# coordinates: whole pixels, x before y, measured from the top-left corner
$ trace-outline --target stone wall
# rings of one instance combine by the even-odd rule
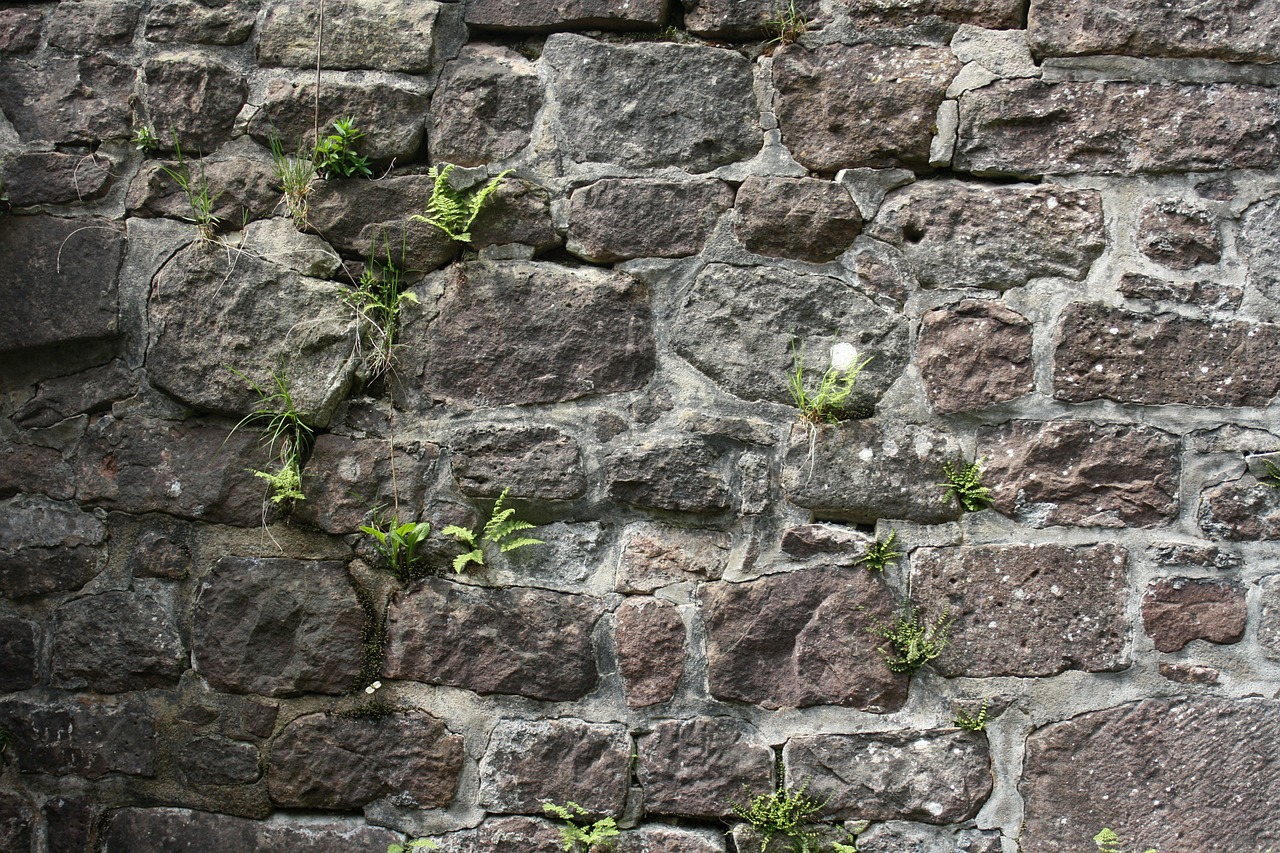
[[[560,849],[542,803],[574,801],[621,824],[621,853],[748,853],[759,844],[729,813],[747,789],[805,785],[867,853],[1082,853],[1103,825],[1160,850],[1252,853],[1280,843],[1280,492],[1267,464],[1280,458],[1280,70],[1280,3],[1275,0],[795,0],[808,31],[778,38],[768,0],[327,0],[67,0],[0,7],[0,258],[0,746],[0,848],[16,851],[379,851],[410,836],[436,835],[449,853]],[[268,147],[273,132],[291,149],[342,116],[354,116],[377,179],[316,181],[302,231],[283,206]],[[256,471],[270,467],[245,378],[271,389],[275,370],[314,431],[295,508],[272,504]],[[800,423],[786,388],[795,346],[815,379],[838,340],[869,356],[851,421]],[[373,256],[396,263],[408,288],[390,373],[371,367],[375,332],[343,299]],[[496,555],[456,576],[444,525],[481,522],[503,489],[545,544]],[[461,246],[419,221],[440,163],[475,181],[512,169]],[[890,672],[870,631],[909,602],[927,619],[954,616],[950,646],[915,675]],[[361,528],[375,509],[433,523],[423,576],[398,584]],[[942,464],[981,459],[994,506],[971,514],[941,497]],[[218,234],[202,241],[172,176],[179,143],[192,182],[208,181]],[[878,573],[859,560],[891,535],[902,556]],[[146,156],[128,141],[137,128],[154,127],[159,149]],[[952,725],[986,703],[983,732]]]

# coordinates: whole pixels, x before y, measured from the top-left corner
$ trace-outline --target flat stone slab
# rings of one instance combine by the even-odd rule
[[[734,204],[730,186],[720,181],[702,180],[686,181],[651,179],[623,179],[607,178],[574,190],[571,196],[567,248],[576,256],[595,263],[606,263],[640,257],[685,257],[700,252],[720,216]]]
[[[616,591],[623,593],[649,593],[671,584],[704,580],[719,580],[730,557],[731,538],[727,533],[709,530],[677,528],[655,523],[641,523],[627,528],[623,535],[616,576]]]
[[[535,498],[541,500],[573,500],[585,494],[588,486],[580,444],[567,433],[550,426],[494,426],[469,427],[455,431],[449,439],[451,464],[455,478],[463,492],[469,496],[495,499],[508,487],[512,497]]]
[[[405,836],[384,828],[365,825],[363,821],[334,819],[317,820],[312,818],[261,821],[221,814],[177,808],[122,808],[112,813],[107,836],[107,853],[127,853],[144,849],[156,853],[217,853],[234,850],[304,850],[308,853],[349,853],[353,851],[381,851],[393,843],[403,843]]]
[[[930,402],[937,413],[946,414],[983,408],[1018,398],[1034,390],[1034,365],[1032,361],[1032,323],[999,301],[966,299],[958,303],[926,313],[921,322],[916,359]]]
[[[345,70],[363,69],[414,74],[424,74],[433,69],[448,52],[454,52],[465,39],[460,4],[430,0],[337,0],[324,6],[323,43],[318,51],[322,68]],[[316,34],[319,29],[321,11],[319,6],[287,0],[276,0],[269,4],[258,32],[257,56],[259,65],[315,68],[317,60]]]
[[[644,793],[645,811],[649,814],[715,819],[728,818],[732,813],[730,804],[743,796],[743,786],[760,793],[773,790],[774,753],[753,725],[727,717],[698,717],[690,719],[661,721],[654,725],[652,733],[638,739],[636,772]]]
[[[22,142],[93,143],[102,139],[129,138],[131,119],[129,103],[136,84],[137,70],[130,64],[119,62],[101,54],[64,58],[45,58],[37,62],[10,58],[0,65],[0,109],[12,123]]]
[[[1263,294],[1273,301],[1280,301],[1280,199],[1268,199],[1249,206],[1242,217],[1237,239],[1240,255],[1245,260],[1249,282]]]
[[[838,5],[847,7],[849,16],[857,23],[903,25],[926,21],[932,16],[949,22],[964,23],[995,29],[1015,29],[1022,26],[1025,5],[1016,0],[840,0]]]
[[[1244,637],[1247,613],[1244,587],[1234,582],[1185,578],[1162,578],[1150,583],[1142,601],[1143,627],[1159,652],[1172,652],[1180,650],[1193,640],[1200,639],[1219,644],[1236,643]]]
[[[622,504],[672,511],[714,513],[728,509],[732,504],[730,456],[708,442],[687,438],[677,441],[663,440],[643,441],[610,453],[605,462],[604,474],[610,499]]]
[[[620,724],[596,724],[574,719],[550,720],[501,720],[493,730],[480,765],[480,806],[490,812],[544,815],[544,803],[575,802],[594,815],[621,816],[629,789],[632,746],[626,727]]]
[[[73,775],[95,780],[111,774],[139,777],[154,777],[157,754],[156,710],[137,693],[125,698],[89,696],[31,700],[15,698],[0,699],[0,724],[14,737],[6,752],[22,772],[62,776]]]
[[[669,0],[631,0],[621,4],[613,0],[524,0],[515,4],[502,0],[474,0],[466,5],[466,24],[487,29],[526,31],[540,31],[570,29],[654,29],[665,20]]]

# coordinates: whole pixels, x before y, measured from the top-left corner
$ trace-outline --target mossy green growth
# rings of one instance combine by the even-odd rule
[[[984,731],[987,718],[989,699],[984,699],[980,708],[976,715],[972,715],[962,708],[958,708],[952,723],[960,728],[976,732]]]
[[[1108,828],[1104,828],[1092,839],[1100,853],[1124,853],[1122,846],[1123,842],[1115,832]],[[1157,853],[1156,849],[1150,848],[1144,853]]]

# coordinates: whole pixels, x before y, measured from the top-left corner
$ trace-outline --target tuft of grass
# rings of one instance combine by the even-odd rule
[[[271,471],[252,470],[254,476],[265,479],[271,488],[270,500],[277,505],[286,504],[305,499],[302,489],[301,476],[302,463],[313,442],[313,430],[304,421],[293,400],[288,379],[283,369],[269,372],[275,390],[271,392],[232,367],[227,369],[247,384],[259,396],[258,404],[254,411],[242,418],[233,429],[232,433],[243,427],[252,425],[261,428],[263,441],[275,455],[277,463],[276,469]]]
[[[744,786],[743,790],[747,797],[747,803],[731,802],[731,810],[750,825],[761,836],[761,850],[768,852],[773,837],[780,836],[789,840],[794,853],[808,853],[817,841],[818,835],[813,826],[813,818],[825,805],[825,801],[820,802],[807,795],[807,782],[795,790],[783,787],[767,794],[752,795],[749,789]]]
[[[954,496],[964,511],[973,512],[988,508],[993,502],[990,489],[982,484],[981,479],[981,459],[973,463],[966,463],[962,461],[957,464],[946,462],[942,464],[942,471],[947,481],[937,485],[945,490],[941,500],[944,504]]]
[[[877,540],[868,547],[866,553],[855,562],[865,564],[868,570],[883,571],[888,564],[895,561],[903,556],[902,552],[895,550],[892,546],[896,536],[896,531],[890,530],[888,537],[882,542]]]
[[[306,228],[308,224],[308,199],[316,176],[313,154],[303,154],[303,147],[299,144],[297,156],[286,155],[280,140],[276,134],[272,133],[270,142],[273,172],[283,193],[285,206],[296,227],[300,229]]]
[[[400,313],[405,303],[418,303],[418,298],[411,292],[403,289],[402,272],[392,260],[389,245],[384,242],[385,261],[381,261],[371,254],[357,286],[342,293],[342,299],[355,310],[368,346],[364,359],[373,375],[378,376],[390,369],[393,363]]]
[[[878,624],[866,630],[888,642],[877,649],[891,672],[899,673],[911,673],[940,656],[949,643],[951,626],[954,619],[950,614],[949,608],[945,608],[942,613],[931,625],[907,603],[895,621],[891,625]]]
[[[613,817],[606,817],[586,825],[584,820],[590,813],[576,802],[568,801],[564,807],[547,801],[543,807],[545,813],[562,821],[562,825],[559,829],[563,848],[568,853],[585,853],[608,850],[614,846],[619,832]]]
[[[203,162],[199,162],[198,173],[193,176],[184,156],[176,132],[173,136],[176,166],[161,166],[161,170],[176,183],[186,196],[190,210],[190,215],[184,218],[196,225],[199,239],[203,241],[212,241],[221,222],[220,218],[213,213],[217,200],[222,196],[221,192],[213,193],[204,171]]]
[[[525,536],[508,539],[511,534],[533,528],[533,524],[514,517],[514,508],[503,509],[502,506],[510,490],[508,486],[497,498],[489,519],[479,533],[456,525],[450,525],[441,530],[442,534],[453,538],[470,550],[456,557],[452,565],[456,573],[463,573],[469,564],[484,565],[484,545],[489,544],[499,545],[499,551],[503,553],[534,544],[544,544],[542,540]]]
[[[415,221],[426,222],[438,228],[454,241],[469,242],[472,238],[470,230],[486,199],[496,191],[501,183],[512,170],[504,170],[481,188],[462,191],[456,190],[449,180],[455,165],[446,164],[441,167],[431,166],[427,175],[434,180],[432,194],[424,213],[410,217]]]
[[[770,45],[788,44],[795,41],[808,30],[809,20],[796,6],[795,0],[787,0],[787,3],[780,3],[774,9],[771,15],[764,20],[766,30],[773,36],[765,44]]]

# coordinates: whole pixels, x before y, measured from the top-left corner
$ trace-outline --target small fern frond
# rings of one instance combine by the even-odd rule
[[[449,525],[441,530],[441,535],[448,536],[473,547],[477,544],[475,535],[471,530],[455,525]]]
[[[530,537],[521,537],[500,545],[500,551],[504,553],[529,545],[541,544],[545,544],[543,540]]]
[[[483,552],[479,549],[475,549],[457,556],[452,563],[455,573],[460,574],[464,572],[469,564],[473,562],[483,567],[484,563]]]
[[[516,518],[512,518],[503,521],[491,529],[486,531],[486,538],[495,543],[499,542],[509,535],[518,531],[531,529],[536,525]]]

